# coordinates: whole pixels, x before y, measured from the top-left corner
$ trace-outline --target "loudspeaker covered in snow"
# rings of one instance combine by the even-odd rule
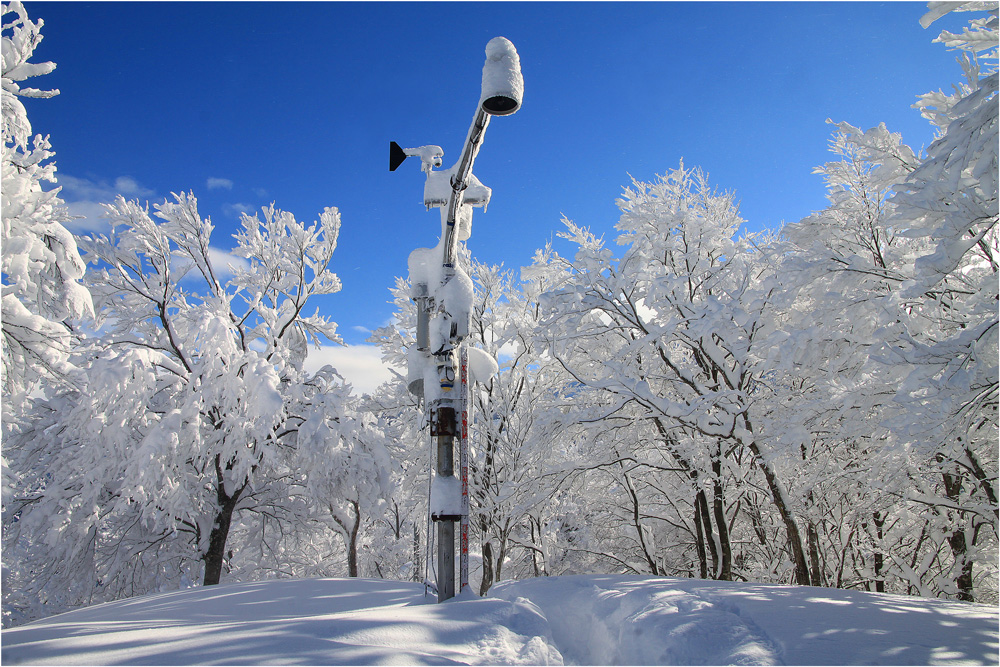
[[[481,103],[482,110],[491,115],[503,116],[515,113],[521,105],[523,94],[523,82],[518,54],[513,44],[505,38],[497,36],[486,45],[487,58],[483,71]]]

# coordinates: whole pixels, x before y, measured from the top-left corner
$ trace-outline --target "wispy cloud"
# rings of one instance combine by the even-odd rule
[[[148,196],[153,194],[152,190],[143,187],[133,178],[129,176],[121,176],[115,179],[114,186],[114,190],[126,197],[137,196]]]
[[[109,221],[105,218],[106,213],[102,205],[97,202],[85,201],[67,203],[67,208],[73,219],[64,225],[71,232],[78,235],[84,235],[93,233],[106,234],[110,231]]]
[[[58,174],[58,185],[62,187],[60,197],[65,201],[70,214],[75,218],[65,225],[70,231],[77,234],[106,233],[110,230],[102,204],[113,203],[119,194],[129,199],[139,199],[153,196],[156,192],[143,186],[131,176],[118,176],[113,182],[75,177],[68,174]]]
[[[388,366],[382,362],[380,349],[374,345],[363,344],[342,346],[336,345],[325,345],[318,349],[310,347],[308,356],[303,367],[307,372],[314,372],[326,365],[334,367],[352,386],[355,394],[373,393],[379,385],[391,379],[393,375]]]
[[[224,204],[222,207],[224,213],[229,217],[238,218],[244,213],[251,215],[255,212],[256,207],[252,204],[237,202],[238,203]]]
[[[119,193],[127,198],[142,197],[148,197],[154,195],[154,191],[141,185],[132,176],[119,176],[112,182],[75,177],[67,174],[58,174],[58,184],[63,188],[60,196],[67,201],[84,201],[102,203],[112,203]]]
[[[209,247],[209,258],[218,278],[222,280],[233,275],[233,269],[249,270],[249,262],[246,258],[235,255],[229,251],[220,249],[213,247]]]
[[[233,186],[233,181],[229,179],[211,177],[207,179],[207,186],[208,190],[221,189],[231,190]]]
[[[502,363],[504,362],[508,362],[518,355],[519,347],[517,343],[509,341],[501,346],[498,351],[498,361]]]

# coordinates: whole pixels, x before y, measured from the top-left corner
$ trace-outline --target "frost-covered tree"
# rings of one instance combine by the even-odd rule
[[[557,394],[562,377],[552,365],[541,358],[533,340],[539,314],[537,302],[540,287],[530,281],[516,281],[513,272],[472,261],[472,275],[476,288],[473,309],[473,324],[468,342],[499,362],[499,371],[490,378],[481,378],[471,389],[474,420],[470,464],[472,532],[481,545],[482,569],[479,591],[482,596],[510,570],[517,576],[537,576],[546,570],[546,552],[541,540],[548,515],[545,507],[555,490],[555,479],[544,475],[560,457],[560,439],[557,425],[542,417],[546,407]]]
[[[776,286],[776,275],[756,245],[768,243],[764,236],[737,236],[741,221],[731,194],[712,191],[702,171],[681,167],[652,183],[634,182],[620,201],[619,243],[626,248],[620,260],[588,231],[568,222],[565,236],[579,248],[572,262],[551,254],[546,261],[565,265],[565,280],[543,295],[540,335],[547,340],[547,350],[581,386],[604,395],[603,418],[646,419],[656,432],[657,449],[670,457],[669,467],[686,471],[704,539],[713,545],[714,577],[731,578],[734,559],[729,532],[727,474],[744,453],[762,475],[767,498],[780,517],[792,574],[798,583],[809,583],[802,538],[792,502],[773,462],[777,453],[754,424],[758,407],[766,398],[766,350],[760,349],[773,320],[766,312]]]
[[[883,125],[865,132],[841,122],[829,147],[837,159],[815,169],[826,179],[830,206],[782,230],[783,241],[772,250],[781,267],[782,289],[775,295],[781,322],[772,335],[775,361],[772,379],[773,400],[761,418],[761,426],[802,454],[784,462],[803,490],[799,499],[805,525],[811,580],[818,585],[864,585],[883,590],[888,562],[875,526],[885,522],[890,507],[899,507],[894,497],[907,484],[898,471],[906,468],[878,427],[893,399],[888,387],[901,378],[898,369],[877,364],[871,358],[891,331],[899,332],[898,318],[882,303],[906,279],[900,265],[916,247],[888,223],[893,207],[889,200],[893,187],[915,168],[919,158]],[[872,475],[884,480],[881,485],[871,485]]]
[[[338,340],[335,323],[304,311],[311,296],[338,292],[341,281],[329,270],[341,222],[337,209],[326,208],[317,224],[303,225],[288,213],[267,207],[262,218],[244,215],[233,254],[247,260],[244,268],[230,266],[232,278],[224,284],[210,248],[212,223],[198,215],[195,197],[184,193],[156,206],[155,220],[147,208],[120,198],[108,211],[113,231],[81,241],[94,268],[87,276],[103,330],[80,351],[81,386],[36,401],[17,432],[3,443],[18,481],[18,494],[5,510],[8,546],[25,559],[17,564],[22,594],[71,605],[144,592],[200,579],[206,584],[218,583],[235,546],[229,541],[231,528],[245,516],[263,515],[285,522],[310,505],[302,502],[304,461],[318,449],[328,448],[330,433],[341,423],[342,409],[334,399],[341,394],[324,373],[312,378],[301,371],[309,339]]]
[[[998,229],[998,28],[998,4],[964,3],[958,11],[986,11],[988,16],[972,19],[961,35],[943,31],[936,40],[962,52],[959,61],[966,79],[950,96],[940,92],[923,95],[916,106],[938,127],[938,138],[927,148],[927,156],[896,189],[893,224],[907,236],[926,241],[932,247],[908,264],[909,280],[903,283],[894,303],[906,330],[888,344],[883,360],[889,364],[902,364],[909,372],[896,394],[902,411],[890,428],[906,437],[919,482],[910,499],[926,507],[931,533],[944,536],[953,561],[950,593],[969,600],[974,599],[974,562],[984,563],[995,578],[996,542],[999,525],[997,480],[998,382],[998,267],[1000,263],[1000,233]],[[926,27],[955,5],[932,2],[921,22]]]
[[[54,154],[47,136],[31,136],[32,128],[20,98],[48,98],[58,94],[58,90],[43,90],[21,86],[28,79],[49,73],[56,67],[53,62],[35,63],[29,61],[41,40],[42,20],[31,21],[20,1],[3,4],[2,55],[2,192],[2,318],[2,389],[7,407],[20,395],[31,390],[42,378],[64,380],[71,368],[68,364],[74,333],[70,322],[93,312],[90,295],[80,283],[85,267],[73,236],[63,225],[71,219],[59,195],[59,188],[43,189],[43,183],[56,183],[55,164],[50,160]]]
[[[375,426],[386,451],[391,458],[391,469],[379,472],[380,478],[387,482],[388,491],[374,512],[368,511],[364,533],[360,537],[358,560],[361,576],[400,580],[423,581],[427,523],[427,478],[429,449],[420,431],[421,420],[415,397],[408,392],[405,382],[390,380],[378,388],[376,392],[363,398],[359,410],[365,420]]]
[[[359,409],[358,399],[349,400],[335,390],[343,384],[335,381],[330,386],[334,391],[319,391],[313,403],[313,408],[298,429],[298,439],[317,444],[304,448],[302,461],[308,471],[306,475],[308,489],[317,506],[317,517],[342,538],[347,552],[347,572],[350,577],[359,577],[359,546],[362,527],[384,512],[386,500],[392,496],[396,466],[387,447],[389,425],[383,423],[384,417]],[[328,381],[329,367],[326,372],[319,372],[313,381]]]
[[[936,93],[922,96],[918,105],[939,131],[926,156],[918,156],[882,125],[864,132],[843,122],[830,147],[841,158],[818,169],[828,181],[830,206],[782,230],[785,242],[775,248],[782,274],[780,352],[775,377],[783,391],[767,412],[767,428],[801,442],[800,470],[811,565],[825,584],[973,599],[978,577],[985,599],[995,599],[997,339],[996,69],[983,72],[983,63],[996,59],[996,4],[988,18],[973,20],[961,36],[944,33],[938,40],[967,52],[959,60],[968,80],[951,95]],[[924,27],[955,5],[931,2]],[[965,9],[990,9],[972,2]],[[973,562],[985,565],[974,574]]]
[[[430,548],[429,535],[433,535],[429,513],[429,480],[431,468],[431,439],[427,430],[422,401],[409,391],[406,373],[394,372],[394,377],[379,387],[366,403],[365,410],[377,415],[393,436],[386,444],[393,458],[399,463],[398,480],[392,497],[387,500],[386,511],[373,532],[384,537],[369,559],[368,576],[387,576],[394,571],[414,581],[424,581],[430,573]],[[409,351],[415,343],[416,325],[416,307],[410,296],[410,283],[398,276],[390,290],[395,311],[391,322],[374,330],[368,341],[380,348],[383,362],[395,369],[407,369]]]

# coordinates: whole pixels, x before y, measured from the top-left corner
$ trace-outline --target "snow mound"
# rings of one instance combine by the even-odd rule
[[[830,589],[626,576],[580,575],[499,583],[487,599],[464,594],[442,605],[427,597],[419,584],[361,579],[282,580],[196,588],[84,608],[2,632],[2,664],[140,664],[185,665],[189,664],[506,665],[526,664],[685,665],[723,664],[796,665],[855,664],[942,665],[998,664],[998,609],[992,606]]]
[[[526,586],[513,582],[500,584],[494,594],[506,600],[527,593],[549,616],[556,643],[563,648],[564,658],[572,664],[639,665],[781,665],[779,646],[749,620],[741,617],[738,609],[713,596],[646,579],[633,581],[585,576],[533,581]]]
[[[2,632],[2,664],[125,665],[261,664],[332,665],[562,664],[562,658],[552,644],[545,619],[532,605],[489,599],[455,599],[439,606],[433,596],[425,598],[421,584],[380,580],[319,579],[313,580],[282,580],[203,587],[109,603],[77,610]]]
[[[581,575],[503,582],[493,588],[491,595],[508,600],[528,598],[547,616],[555,643],[568,664],[640,665],[921,665],[998,664],[998,610],[994,607],[921,598],[822,588],[611,575],[605,576]]]

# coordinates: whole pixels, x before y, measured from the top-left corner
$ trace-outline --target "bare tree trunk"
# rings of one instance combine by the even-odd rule
[[[785,526],[787,543],[794,567],[795,580],[797,584],[806,586],[810,585],[810,575],[800,533],[792,511],[788,504],[783,487],[778,480],[769,462],[764,458],[756,441],[751,441],[749,448],[763,473],[774,503]],[[750,420],[744,415],[744,419],[748,432],[754,433]]]
[[[700,497],[702,492],[698,491],[695,498],[694,505],[695,512],[694,516],[694,520],[696,531],[696,548],[699,561],[699,570],[701,579],[708,579],[708,563],[705,543],[706,541],[702,518],[702,505]]]
[[[643,526],[641,522],[640,502],[635,488],[628,474],[624,470],[624,464],[618,463],[622,469],[623,477],[629,496],[632,505],[631,510],[632,520],[642,552],[652,575],[656,576],[660,574],[653,554],[650,553],[649,548],[646,542]]]
[[[481,596],[485,596],[494,582],[493,565],[493,560],[492,547],[489,541],[485,541],[483,544],[482,560],[483,564],[483,571],[479,594]]]
[[[712,463],[714,476],[713,485],[713,508],[715,521],[718,534],[718,544],[720,561],[716,574],[717,579],[725,581],[732,581],[732,549],[729,536],[728,525],[725,514],[724,493],[721,478],[722,473],[721,462],[717,456]]]
[[[809,554],[810,578],[813,586],[824,586],[825,584],[823,571],[820,565],[818,532],[815,524],[811,519],[807,519],[806,526],[806,530],[807,546]],[[815,507],[814,494],[810,490],[806,495],[806,505],[811,509]],[[808,451],[804,443],[801,447],[801,455],[803,461],[807,461]]]
[[[223,470],[220,456],[216,455],[215,460],[216,476],[216,490],[218,509],[209,538],[209,548],[203,556],[205,567],[203,585],[214,585],[220,583],[226,552],[226,544],[231,526],[233,514],[241,494],[246,487],[245,483],[230,496],[225,492],[225,475]]]
[[[705,542],[708,546],[712,562],[711,579],[717,578],[720,571],[720,556],[717,542],[712,527],[712,517],[707,498],[704,490],[700,490],[695,498],[700,508],[700,515]]]
[[[529,514],[528,518],[532,545],[540,546],[541,540],[541,522]],[[537,578],[542,575],[538,563],[538,559],[540,551],[537,549],[531,549],[533,576]],[[536,522],[537,524],[537,532],[536,529]]]
[[[807,540],[807,544],[809,552],[810,574],[812,585],[817,586],[825,586],[823,571],[820,565],[818,532],[814,523],[810,521],[806,524]]]
[[[958,590],[958,600],[974,602],[973,585],[973,562],[968,558],[966,537],[964,530],[955,530],[947,539],[958,568],[958,574],[955,579]]]
[[[340,526],[347,550],[348,564],[348,577],[358,577],[358,551],[357,544],[361,520],[359,502],[350,499],[348,502],[354,513],[354,520],[350,526],[346,525],[345,521],[338,516],[332,504],[329,505],[331,516],[336,523]]]
[[[495,560],[493,569],[494,573],[495,581],[501,581],[503,566],[506,560],[506,555],[509,545],[508,538],[510,526],[509,516],[505,521],[502,532],[498,538],[498,552]]]
[[[969,602],[974,601],[973,586],[973,562],[968,556],[968,545],[965,532],[959,519],[960,524],[953,529],[947,540],[956,564],[958,571],[955,581],[958,591],[958,599]],[[960,496],[963,485],[962,476],[943,473],[943,479],[946,495],[951,501],[957,505],[961,502]]]
[[[881,545],[883,534],[883,527],[886,519],[885,515],[880,516],[878,512],[873,513],[873,521],[876,531],[876,537],[877,543],[874,555],[874,573],[876,592],[885,593],[885,583],[883,574],[884,562],[884,556]]]
[[[349,577],[355,578],[359,576],[358,569],[358,550],[357,546],[359,530],[361,521],[359,503],[356,501],[350,501],[355,516],[355,520],[350,532],[348,550],[348,563]]]
[[[205,568],[203,585],[214,585],[220,583],[225,557],[225,549],[231,525],[233,507],[227,503],[217,514],[210,534],[209,547],[203,557]]]
[[[857,527],[853,526],[847,538],[844,542],[843,548],[839,556],[840,560],[837,568],[835,584],[835,588],[843,588],[844,576],[844,571],[847,561],[849,552],[853,553],[851,546],[853,542]]]

